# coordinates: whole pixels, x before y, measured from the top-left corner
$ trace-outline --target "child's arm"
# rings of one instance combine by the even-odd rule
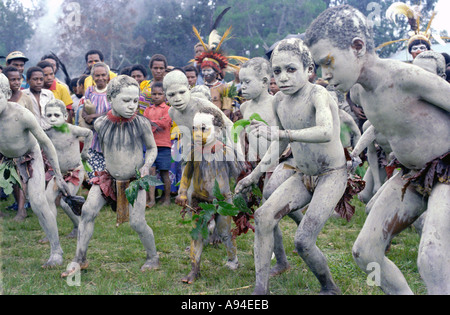
[[[354,148],[351,154],[352,158],[358,156],[362,153],[364,149],[368,147],[370,143],[373,143],[376,139],[375,129],[371,124],[363,133],[361,137]]]
[[[73,125],[69,125],[69,127],[72,133],[75,137],[83,137],[84,139],[84,144],[83,149],[81,153],[81,160],[86,161],[90,159],[88,151],[92,144],[93,138],[93,132],[89,129]]]
[[[187,162],[183,172],[182,177],[180,181],[180,185],[178,195],[176,198],[175,203],[183,207],[187,205],[187,192],[190,186],[194,171],[194,163],[192,158],[191,160]]]
[[[250,188],[252,184],[257,182],[263,173],[279,163],[279,158],[282,152],[287,148],[289,144],[289,140],[276,139],[278,140],[272,140],[270,145],[266,153],[260,162],[252,172],[246,177],[237,183],[235,190],[235,193],[244,192]],[[268,126],[261,122],[256,121],[252,121],[251,131],[253,129],[252,126],[260,130],[265,130],[269,135],[271,132],[271,128],[275,127],[281,128],[281,123],[279,120],[277,113],[277,107],[279,100],[278,98],[275,98],[273,103],[276,123],[277,121],[277,126]]]
[[[31,133],[35,137],[46,156],[49,162],[55,173],[55,180],[58,187],[64,196],[69,196],[69,187],[65,182],[62,176],[60,169],[57,153],[55,148],[52,142],[38,123],[34,116],[31,112],[23,116],[22,120],[27,128]]]
[[[333,137],[333,119],[330,107],[331,96],[324,90],[319,92],[315,86],[315,90],[311,90],[312,96],[311,100],[314,104],[316,117],[316,126],[298,130],[280,130],[279,135],[280,139],[287,140],[291,142],[320,143],[326,143],[331,141]]]
[[[404,80],[405,88],[414,93],[418,93],[420,99],[440,108],[450,113],[450,86],[448,82],[434,74],[422,69],[416,69],[421,72],[413,75],[408,76],[408,80]]]
[[[353,135],[352,142],[352,147],[354,148],[358,142],[361,137],[361,133],[357,125],[352,116],[343,110],[339,110],[341,122],[345,124],[350,130]]]
[[[140,170],[141,176],[143,177],[150,174],[149,173],[150,169],[156,159],[158,152],[157,146],[153,136],[152,129],[150,123],[146,118],[141,121],[145,121],[143,129],[143,133],[142,138],[144,143],[146,147],[146,151],[144,164]]]
[[[169,115],[168,112],[166,113],[158,119],[150,119],[152,123],[152,127],[156,127],[157,128],[152,128],[153,132],[160,130],[167,130],[171,128],[172,124],[172,120]]]

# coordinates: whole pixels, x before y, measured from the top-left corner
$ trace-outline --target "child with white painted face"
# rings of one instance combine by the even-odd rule
[[[102,172],[98,172],[97,177],[91,180],[92,186],[83,208],[79,231],[76,255],[73,262],[61,276],[67,277],[74,273],[78,264],[81,269],[85,269],[89,266],[86,256],[89,242],[93,234],[94,228],[94,221],[103,206],[110,202],[112,207],[123,205],[120,198],[125,196],[126,183],[135,179],[137,169],[142,177],[149,175],[150,168],[157,156],[157,147],[154,139],[150,122],[147,118],[136,114],[138,108],[140,89],[137,81],[130,77],[122,75],[115,78],[108,84],[106,93],[108,100],[111,104],[111,110],[105,115],[100,117],[95,121],[94,126],[99,136],[100,145],[105,156],[106,170]],[[140,268],[143,272],[159,268],[159,257],[157,253],[153,232],[146,222],[145,216],[146,194],[144,190],[140,190],[133,206],[123,199],[128,214],[131,228],[136,231],[147,253],[146,263]],[[145,160],[142,153],[144,144],[146,148]],[[117,191],[114,190],[113,185],[117,186]],[[123,223],[118,220],[118,224]]]
[[[359,11],[350,6],[337,6],[329,9],[320,14],[307,31],[305,41],[310,48],[315,60],[322,68],[324,79],[341,91],[351,91],[352,101],[362,107],[366,116],[375,129],[385,136],[402,170],[385,183],[367,205],[371,210],[364,226],[353,248],[353,255],[359,267],[366,272],[369,263],[377,263],[381,271],[381,289],[388,294],[413,294],[401,272],[385,255],[385,250],[393,237],[410,225],[426,210],[427,214],[419,250],[418,264],[420,273],[426,284],[429,294],[450,294],[450,211],[450,187],[448,179],[450,141],[450,87],[445,80],[420,68],[402,62],[386,59],[381,59],[376,55],[372,30],[367,18]],[[423,182],[418,177],[427,178],[427,183]]]
[[[52,128],[45,131],[55,147],[58,157],[59,165],[65,181],[69,188],[69,194],[74,197],[78,192],[84,179],[85,171],[81,161],[89,161],[89,156],[88,151],[92,141],[93,135],[92,130],[66,123],[68,114],[65,104],[59,100],[53,100],[48,103],[45,108],[45,117]],[[55,184],[54,181],[53,170],[49,170],[47,180],[49,180],[46,190],[46,196],[51,210],[56,218],[57,210],[55,202],[60,192],[54,189]],[[74,226],[73,231],[67,236],[70,238],[76,238],[77,236],[80,217],[75,214],[63,199],[61,199],[60,205],[71,220]],[[80,138],[84,138],[84,145],[83,150],[80,155]]]
[[[239,176],[242,170],[241,164],[234,158],[227,160],[229,156],[233,154],[233,149],[222,142],[223,138],[223,129],[226,125],[222,115],[224,114],[218,108],[200,108],[193,118],[193,138],[194,148],[191,152],[191,158],[186,164],[180,184],[179,193],[175,202],[182,207],[189,205],[189,209],[196,209],[200,203],[212,203],[215,197],[214,188],[216,181],[226,202],[232,203],[232,197],[230,185],[230,180]],[[231,216],[224,216],[217,213],[214,218],[215,227],[218,235],[226,247],[227,251],[227,267],[232,270],[236,270],[239,264],[237,256],[236,243],[231,234]],[[203,250],[204,240],[200,234],[197,239],[192,239],[190,248],[191,270],[187,276],[183,277],[182,281],[189,284],[193,283],[199,277],[201,257]]]
[[[256,230],[255,235],[255,251],[256,282],[254,294],[269,294],[269,271],[274,242],[274,230],[281,218],[295,209],[310,205],[297,230],[295,240],[297,251],[320,282],[323,294],[336,294],[341,292],[333,280],[324,256],[316,245],[317,236],[343,196],[346,187],[347,177],[346,162],[340,138],[340,123],[337,105],[325,88],[311,83],[307,80],[313,70],[313,62],[310,52],[300,39],[288,39],[282,41],[274,50],[271,61],[274,75],[281,92],[275,96],[274,111],[279,129],[276,131],[260,122],[253,122],[250,131],[273,142],[260,163],[251,174],[239,182],[236,188],[236,193],[249,189],[261,176],[262,167],[278,160],[278,150],[274,149],[279,145],[282,152],[290,143],[297,172],[279,186],[266,202],[255,213]],[[306,187],[307,182],[314,184]]]
[[[41,150],[46,154],[47,158],[55,173],[55,182],[58,188],[64,195],[68,195],[68,188],[62,177],[59,166],[57,154],[51,141],[38,123],[35,117],[31,112],[20,105],[7,101],[11,96],[10,84],[7,78],[2,74],[0,76],[0,163],[12,161],[17,168],[22,182],[22,187],[25,193],[28,197],[33,211],[37,217],[50,242],[51,252],[49,260],[43,266],[43,268],[49,268],[62,265],[63,261],[63,252],[60,245],[57,226],[56,218],[48,208],[48,204],[45,195],[45,178],[44,165]]]

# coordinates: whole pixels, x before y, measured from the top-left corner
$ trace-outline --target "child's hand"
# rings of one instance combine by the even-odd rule
[[[244,193],[248,192],[252,187],[253,184],[257,182],[256,181],[253,177],[252,174],[250,174],[238,182],[235,188],[235,194]]]
[[[90,155],[88,151],[85,151],[81,153],[81,159],[84,161],[89,161],[90,157]]]
[[[185,207],[187,204],[187,196],[183,194],[181,194],[176,197],[175,202],[176,204],[182,207]]]
[[[58,187],[60,191],[64,196],[68,196],[70,195],[70,191],[69,187],[65,181],[64,181],[63,177],[59,175],[55,175],[55,182]]]
[[[272,127],[260,121],[254,120],[252,120],[251,124],[249,127],[249,132],[253,134],[254,136],[259,137],[257,138],[262,137],[270,141],[277,140],[278,140],[278,134],[272,132]]]
[[[141,175],[141,177],[145,177],[145,176],[149,175],[149,168],[145,163],[142,168],[139,171]]]

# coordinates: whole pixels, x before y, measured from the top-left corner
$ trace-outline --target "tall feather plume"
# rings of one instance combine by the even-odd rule
[[[218,26],[226,13],[231,9],[231,7],[227,7],[222,11],[216,19],[214,23],[211,27],[211,33],[214,29],[215,31],[218,27]]]
[[[204,42],[201,37],[201,36],[199,32],[195,26],[192,26],[194,33],[205,50],[206,51],[208,51],[209,50],[207,45]]]
[[[229,39],[229,36],[231,32],[232,26],[230,26],[225,32],[221,39],[216,48],[216,51],[219,51],[221,46],[224,42],[225,40]]]
[[[391,20],[395,23],[397,23],[397,16],[399,15],[403,15],[407,18],[412,30],[416,32],[418,31],[419,23],[420,19],[420,15],[414,7],[412,7],[405,3],[399,2],[395,2],[390,6],[386,12],[386,17]]]

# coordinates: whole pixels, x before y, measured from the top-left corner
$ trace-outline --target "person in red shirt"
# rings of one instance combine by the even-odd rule
[[[162,205],[170,205],[170,201],[171,183],[169,173],[171,166],[172,159],[171,156],[171,145],[172,147],[170,131],[172,125],[172,121],[168,113],[169,107],[165,102],[165,95],[162,83],[160,82],[154,82],[151,87],[151,98],[154,105],[146,108],[144,115],[146,117],[151,121],[154,137],[158,150],[158,154],[154,164],[151,169],[150,174],[155,175],[158,170],[164,185],[164,193],[161,201]],[[150,188],[147,204],[147,207],[151,208],[155,203],[155,188],[154,186]]]

